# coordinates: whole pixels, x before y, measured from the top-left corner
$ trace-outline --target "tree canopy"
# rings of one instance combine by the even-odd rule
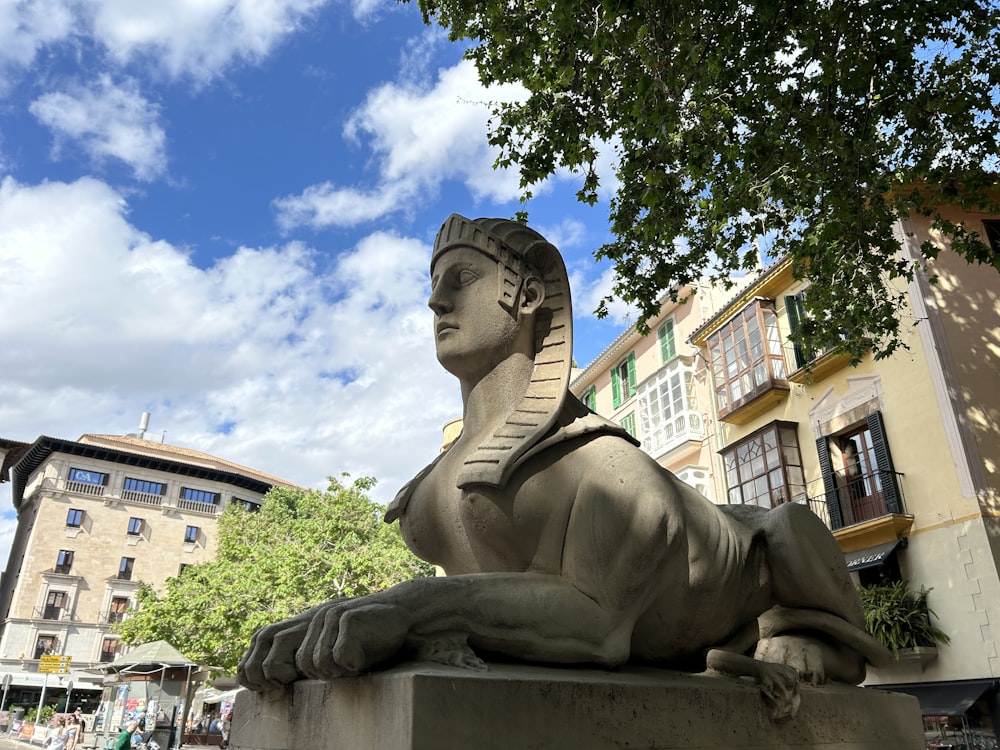
[[[856,361],[869,349],[884,357],[899,347],[905,284],[939,249],[926,242],[917,261],[901,257],[894,229],[904,215],[927,215],[968,261],[1000,267],[1000,257],[974,230],[955,225],[937,212],[943,203],[996,213],[995,184],[1000,141],[997,111],[1000,89],[1000,14],[996,0],[941,0],[830,2],[826,0],[514,0],[508,3],[467,0],[418,0],[426,22],[439,21],[455,40],[471,40],[466,56],[476,63],[483,84],[520,82],[529,92],[525,101],[497,105],[489,139],[501,150],[497,165],[520,168],[525,200],[534,185],[565,167],[582,174],[581,202],[596,203],[600,151],[613,148],[618,183],[609,209],[613,240],[596,251],[616,264],[615,296],[639,306],[642,330],[666,294],[676,300],[679,288],[704,276],[723,283],[734,273],[757,266],[759,249],[774,257],[791,254],[795,276],[812,280],[799,340],[811,348],[849,351]]]
[[[232,503],[220,517],[217,558],[185,569],[178,577],[169,579],[163,593],[144,583],[137,594],[139,609],[116,627],[126,643],[140,643],[163,639],[193,659],[234,671],[256,629],[293,615],[332,598],[360,596],[379,591],[401,581],[432,573],[432,567],[414,557],[404,545],[396,525],[382,523],[382,509],[365,494],[375,484],[373,479],[360,477],[347,486],[332,478],[327,492],[277,486],[267,493],[257,513]]]

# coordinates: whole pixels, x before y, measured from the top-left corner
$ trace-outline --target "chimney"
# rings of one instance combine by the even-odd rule
[[[150,416],[150,412],[144,411],[141,416],[140,425],[138,431],[137,437],[141,439],[145,439],[145,434],[148,428]]]

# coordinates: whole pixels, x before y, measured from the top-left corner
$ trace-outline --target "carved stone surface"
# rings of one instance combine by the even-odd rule
[[[862,611],[838,545],[822,522],[804,506],[789,504],[767,511],[756,506],[716,506],[654,462],[622,428],[592,413],[567,391],[572,341],[569,284],[560,253],[539,234],[512,221],[450,216],[438,236],[430,264],[437,360],[460,381],[463,399],[463,431],[452,445],[400,492],[387,511],[387,520],[398,520],[407,545],[418,555],[446,570],[448,577],[410,581],[371,596],[331,602],[259,632],[240,668],[240,683],[260,692],[276,691],[305,678],[325,679],[368,672],[406,656],[484,671],[484,653],[534,663],[616,666],[628,663],[653,663],[754,678],[765,695],[773,720],[788,718],[798,709],[798,682],[815,685],[830,681],[856,684],[864,678],[866,663],[887,663],[889,652],[865,633]]]
[[[504,750],[607,750],[611,748],[667,748],[802,750],[922,750],[924,742],[919,706],[912,696],[838,685],[803,687],[799,716],[777,724],[768,719],[755,686],[739,680],[632,667],[610,673],[596,670],[490,664],[488,672],[473,672],[438,665],[406,664],[380,673],[334,682],[304,681],[295,685],[291,700],[271,704],[255,693],[241,693],[236,702],[231,740],[233,750]]]

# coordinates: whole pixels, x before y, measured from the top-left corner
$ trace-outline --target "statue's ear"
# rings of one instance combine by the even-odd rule
[[[545,299],[545,289],[544,282],[536,276],[529,276],[524,281],[521,293],[520,311],[522,314],[529,315],[537,311]]]

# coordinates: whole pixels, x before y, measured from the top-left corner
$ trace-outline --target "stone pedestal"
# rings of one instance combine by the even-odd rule
[[[269,702],[250,692],[240,693],[235,706],[231,743],[233,750],[602,750],[611,748],[678,749],[788,748],[874,750],[921,750],[925,747],[920,710],[914,697],[844,686],[803,687],[799,715],[782,723],[771,722],[756,685],[735,679],[642,668],[613,671],[494,664],[484,674],[418,662],[379,673],[329,682],[299,682],[288,700]]]

